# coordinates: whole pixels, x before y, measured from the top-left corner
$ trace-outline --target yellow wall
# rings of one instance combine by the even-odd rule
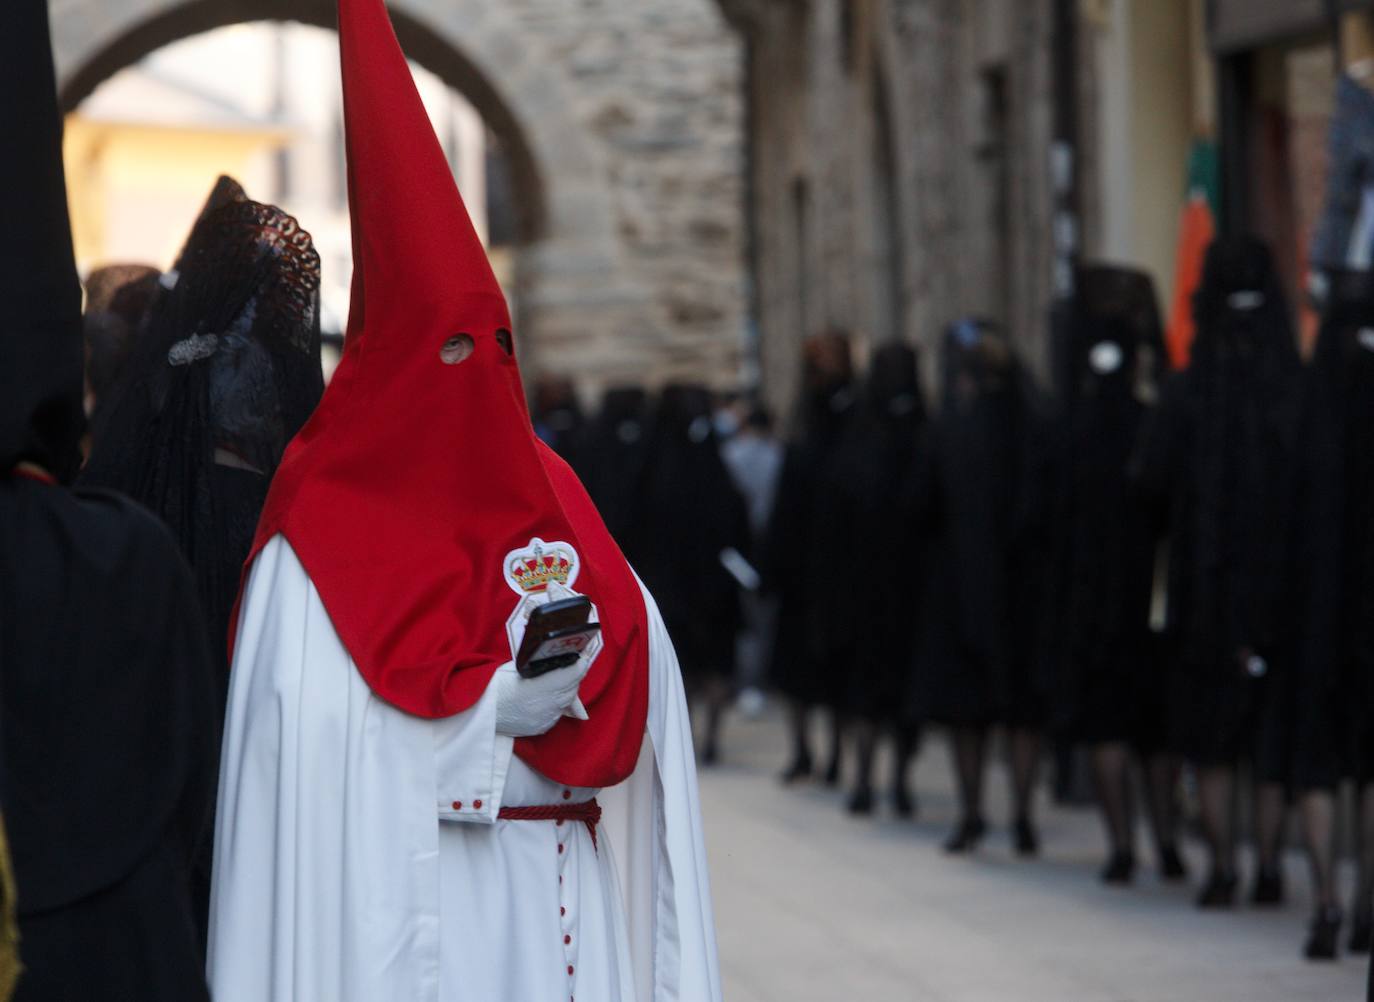
[[[92,120],[75,113],[67,117],[64,154],[74,241],[79,268],[84,272],[105,262],[138,261],[168,268],[207,194],[220,174],[231,174],[251,191],[267,191],[270,183],[270,153],[289,141],[287,132],[269,129],[226,129],[167,127]]]
[[[1194,138],[1194,115],[1192,75],[1195,64],[1190,49],[1190,0],[1135,0],[1130,4],[1132,16],[1131,48],[1135,82],[1132,95],[1133,126],[1132,135],[1136,164],[1134,202],[1134,254],[1153,273],[1162,303],[1167,304],[1172,291],[1179,222],[1185,196],[1187,154]]]
[[[1146,269],[1155,281],[1162,309],[1167,307],[1172,290],[1179,219],[1185,196],[1187,156],[1194,138],[1211,133],[1215,98],[1202,21],[1203,0],[1102,0],[1097,8],[1098,148],[1102,216],[1097,257]]]

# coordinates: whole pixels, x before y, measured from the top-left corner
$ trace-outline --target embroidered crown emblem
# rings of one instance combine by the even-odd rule
[[[521,593],[532,594],[544,592],[553,581],[569,587],[576,575],[577,563],[576,555],[572,548],[560,543],[547,544],[537,538],[532,540],[527,549],[513,552],[508,558],[507,574],[512,584]]]

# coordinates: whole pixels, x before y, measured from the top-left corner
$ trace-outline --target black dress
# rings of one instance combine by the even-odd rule
[[[611,534],[633,567],[640,567],[640,522],[643,506],[644,479],[651,453],[651,421],[647,396],[643,390],[635,387],[620,387],[607,391],[600,410],[588,428],[579,452],[580,462],[577,471]]]
[[[736,637],[742,626],[741,586],[720,561],[722,552],[730,548],[746,556],[750,548],[746,508],[722,461],[712,424],[709,392],[698,386],[670,385],[663,390],[651,437],[652,445],[645,472],[642,516],[636,534],[639,562],[636,569],[653,593],[676,649],[684,676],[691,682],[710,675],[733,678]]]
[[[188,882],[191,859],[208,834],[218,736],[213,670],[192,578],[168,533],[149,514],[111,493],[74,493],[12,476],[0,482],[0,545],[5,571],[0,577],[0,708],[5,768],[3,798],[18,887],[24,973],[17,1000],[191,1000],[208,998]]]
[[[914,619],[923,558],[917,533],[915,506],[919,495],[925,416],[914,350],[894,343],[880,348],[873,357],[867,387],[849,431],[841,459],[842,480],[839,486],[853,515],[847,522],[850,550],[860,558],[851,578],[843,586],[853,623],[854,653],[847,689],[847,710],[873,722],[914,723],[906,718],[916,635]]]
[[[1195,304],[1197,331],[1190,368],[1165,382],[1159,406],[1146,424],[1136,467],[1139,485],[1167,532],[1169,545],[1168,608],[1163,651],[1177,666],[1170,703],[1183,753],[1200,765],[1223,765],[1253,755],[1260,779],[1278,779],[1286,771],[1280,694],[1291,620],[1282,600],[1288,563],[1288,520],[1293,510],[1293,457],[1298,428],[1299,363],[1287,313],[1267,249],[1254,238],[1233,238],[1211,245]]]
[[[1149,627],[1156,543],[1146,510],[1127,473],[1156,386],[1152,367],[1163,362],[1163,345],[1152,285],[1146,275],[1114,268],[1085,268],[1079,284],[1081,293],[1063,329],[1062,416],[1065,500],[1056,520],[1068,528],[1063,556],[1062,627],[1064,632],[1057,716],[1067,735],[1086,742],[1130,741],[1151,749],[1167,741],[1166,701],[1156,646]]]
[[[1045,508],[1037,479],[1045,428],[1034,399],[1002,338],[974,324],[955,327],[946,340],[944,393],[941,410],[931,429],[925,553],[913,711],[918,718],[956,725],[984,726],[1001,723],[1032,727],[1043,718],[1046,695],[1039,646],[1043,595],[1036,588],[1046,569],[1042,514]]]
[[[763,560],[766,587],[778,600],[777,628],[770,671],[772,682],[785,694],[803,705],[843,706],[855,657],[852,620],[854,597],[850,586],[863,561],[850,544],[849,500],[843,490],[843,450],[856,402],[851,387],[844,385],[811,394],[804,404],[802,430],[785,454]]]
[[[1374,500],[1374,316],[1374,277],[1367,273],[1339,273],[1332,276],[1331,297],[1309,372],[1303,427],[1298,516],[1293,520],[1297,538],[1291,598],[1294,613],[1301,617],[1291,682],[1285,695],[1291,710],[1291,782],[1299,789],[1331,788],[1345,775],[1364,783],[1374,780],[1374,741],[1369,722],[1374,711]]]

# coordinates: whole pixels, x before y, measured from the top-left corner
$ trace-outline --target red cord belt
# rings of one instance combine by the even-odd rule
[[[560,823],[567,821],[584,823],[589,831],[594,849],[597,843],[597,826],[601,818],[602,811],[595,798],[586,802],[500,808],[498,815],[499,820],[526,821],[539,821],[550,820]]]

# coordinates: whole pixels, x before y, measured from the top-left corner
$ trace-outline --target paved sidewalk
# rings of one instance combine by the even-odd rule
[[[1315,966],[1299,957],[1310,903],[1300,856],[1288,859],[1289,905],[1276,912],[1201,913],[1191,905],[1191,889],[1164,886],[1143,866],[1132,889],[1110,889],[1097,882],[1101,838],[1093,812],[1055,809],[1043,813],[1043,858],[1026,863],[1011,856],[1005,829],[996,827],[976,858],[950,859],[939,846],[954,819],[954,806],[941,735],[928,740],[918,767],[919,818],[903,824],[881,810],[875,820],[855,821],[842,813],[840,795],[816,785],[784,790],[774,778],[786,754],[781,724],[772,713],[761,721],[727,723],[724,764],[702,772],[701,787],[727,1002],[1230,1002],[1340,1002],[1362,1000],[1366,967],[1358,957]],[[1005,819],[1001,770],[995,767],[990,796],[992,819]],[[1198,875],[1202,856],[1192,847],[1189,859]]]

